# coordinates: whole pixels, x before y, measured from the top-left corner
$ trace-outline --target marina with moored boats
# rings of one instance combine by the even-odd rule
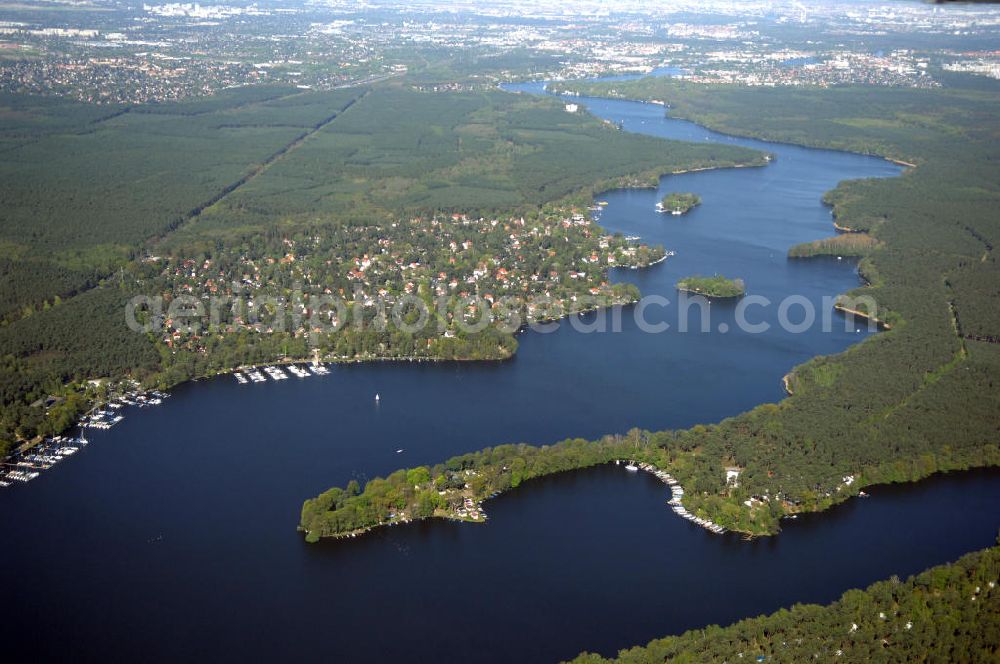
[[[5,488],[11,486],[13,482],[26,483],[39,477],[40,473],[51,468],[58,463],[77,453],[83,447],[90,443],[82,433],[79,437],[57,436],[47,439],[26,451],[16,454],[5,460],[0,469],[0,487]]]
[[[13,483],[27,483],[39,477],[42,472],[50,469],[55,465],[78,452],[90,442],[84,433],[86,429],[109,430],[126,418],[122,411],[128,407],[144,408],[161,405],[170,395],[165,392],[134,389],[137,383],[130,389],[116,394],[107,401],[95,406],[77,422],[78,436],[61,435],[39,438],[24,444],[15,452],[0,462],[0,488],[12,487]]]
[[[633,461],[627,461],[625,468],[631,472],[642,470],[652,474],[670,487],[672,496],[668,503],[675,514],[715,534],[723,534],[727,532],[724,527],[709,520],[697,516],[688,511],[682,504],[684,489],[673,476],[649,463],[637,463]],[[617,460],[616,465],[620,464],[621,460]]]
[[[302,366],[292,363],[283,367],[273,366],[266,366],[262,368],[254,367],[244,368],[233,372],[233,376],[238,383],[242,385],[267,382],[265,375],[275,381],[285,380],[290,377],[285,373],[285,369],[294,376],[300,378],[308,378],[314,375],[318,376],[327,375],[331,372],[326,366],[318,362],[314,362],[309,365]]]

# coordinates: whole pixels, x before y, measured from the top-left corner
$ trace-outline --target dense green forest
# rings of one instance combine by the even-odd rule
[[[126,331],[123,304],[131,295],[215,294],[221,285],[243,281],[272,289],[267,294],[285,298],[295,283],[347,294],[356,283],[372,294],[421,294],[463,280],[453,293],[493,297],[517,288],[519,293],[545,292],[558,301],[584,293],[606,304],[635,300],[635,288],[607,285],[606,272],[611,265],[644,265],[663,256],[663,250],[602,237],[583,214],[597,188],[629,184],[653,185],[660,174],[697,167],[763,164],[763,155],[744,148],[639,139],[585,114],[570,114],[555,100],[495,91],[430,93],[397,81],[373,87],[314,92],[278,87],[243,88],[177,103],[101,108],[71,101],[7,95],[0,98],[0,347],[5,369],[0,380],[0,454],[16,439],[29,438],[68,421],[75,409],[60,407],[47,414],[29,405],[48,393],[67,396],[83,407],[86,378],[136,378],[162,386],[244,364],[310,356],[314,347],[335,358],[424,357],[468,359],[509,357],[517,348],[513,335],[492,328],[473,336],[452,333],[348,332],[308,345],[300,329],[259,335],[240,326],[218,327],[209,335],[178,340]],[[449,233],[460,244],[457,253],[434,244]],[[383,269],[360,273],[381,252]],[[546,212],[541,206],[559,201],[562,208]],[[538,223],[516,237],[526,220]]]
[[[77,415],[87,407],[87,380],[110,377],[131,376],[141,380],[159,371],[162,359],[150,339],[127,328],[124,324],[124,310],[127,300],[133,293],[114,285],[87,291],[60,304],[23,319],[13,326],[0,327],[0,357],[3,363],[0,385],[0,455],[17,438],[30,438],[38,434],[54,434],[75,423]],[[48,412],[31,404],[49,394],[68,396],[67,400]]]
[[[416,211],[459,212],[486,215],[534,208],[546,202],[609,184],[609,180],[638,175],[642,184],[654,185],[656,175],[680,169],[752,163],[762,164],[761,155],[727,146],[707,146],[660,141],[620,132],[588,115],[562,112],[562,105],[554,99],[492,91],[447,94],[420,92],[401,85],[378,88],[296,152],[295,159],[284,160],[201,216],[191,231],[199,234],[249,225],[330,218],[396,217]]]
[[[863,590],[848,590],[838,601],[826,606],[800,604],[766,616],[747,619],[726,627],[710,626],[651,642],[647,646],[622,650],[613,661],[591,654],[582,654],[573,661],[577,664],[597,664],[611,661],[628,664],[758,661],[785,663],[824,661],[905,663],[918,662],[991,662],[1000,657],[1000,546],[968,554],[954,563],[938,566],[903,581],[895,577],[874,584]]]
[[[821,509],[852,496],[866,484],[916,480],[937,471],[1000,464],[1000,270],[993,250],[1000,235],[1000,96],[996,92],[956,88],[931,90],[850,88],[808,89],[695,86],[663,78],[599,84],[563,84],[581,92],[667,101],[673,113],[728,132],[887,156],[918,164],[899,178],[843,182],[827,196],[839,225],[869,234],[877,241],[859,266],[867,285],[850,294],[874,298],[879,317],[893,327],[836,356],[817,358],[795,369],[787,379],[793,395],[778,404],[768,404],[716,424],[676,432],[636,433],[634,457],[666,469],[685,485],[684,507],[727,528],[753,533],[776,533],[782,513]],[[620,455],[615,439],[604,439],[585,452],[582,445],[507,448],[498,466],[490,463],[489,450],[476,468],[490,492],[504,486],[504,467],[530,462],[539,469],[564,470],[574,455],[585,466]],[[725,467],[741,467],[739,487],[727,486]],[[311,515],[321,532],[327,527],[321,511]]]
[[[868,255],[878,244],[878,240],[866,233],[845,233],[838,235],[810,242],[795,245],[789,249],[788,256],[792,258],[805,258],[824,255],[831,256],[844,256],[859,257]]]
[[[0,152],[0,267],[6,276],[0,298],[0,320],[12,321],[89,287],[137,257],[148,240],[167,233],[252,175],[260,166],[358,95],[358,91],[340,91],[307,98],[287,90],[264,88],[177,104],[96,111],[93,106],[65,101],[36,102],[32,97],[0,96],[0,139],[11,146]]]
[[[730,298],[739,297],[745,294],[746,288],[743,280],[738,278],[732,279],[717,274],[711,277],[693,276],[686,277],[677,282],[676,286],[678,290],[705,296],[711,298]]]

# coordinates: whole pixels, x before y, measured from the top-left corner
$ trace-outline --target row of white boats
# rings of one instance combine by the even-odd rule
[[[97,411],[89,417],[80,422],[80,427],[102,429],[106,430],[111,428],[120,422],[124,419],[124,415],[112,415],[109,419],[105,419],[106,415],[106,411]]]
[[[164,399],[168,398],[169,394],[157,391],[141,392],[129,392],[107,403],[107,409],[98,409],[90,413],[79,422],[80,428],[92,428],[106,430],[111,428],[123,420],[124,416],[116,412],[126,406],[134,406],[142,408],[161,405]]]
[[[3,466],[8,470],[0,470],[0,488],[5,488],[11,486],[13,482],[26,483],[38,477],[41,471],[46,470],[63,460],[73,455],[89,442],[83,434],[78,438],[58,436],[48,439],[27,453],[12,458]]]
[[[276,381],[285,380],[289,377],[281,367],[267,366],[262,369],[254,367],[243,371],[235,371],[233,375],[237,382],[242,384],[267,382],[264,374]],[[308,366],[308,369],[292,364],[286,367],[290,373],[299,378],[307,378],[313,375],[329,375],[329,369],[322,364],[316,363]]]
[[[716,534],[722,534],[726,532],[725,528],[709,520],[697,516],[687,511],[683,506],[682,502],[684,491],[679,482],[668,473],[648,463],[637,463],[629,461],[624,468],[631,472],[636,472],[641,469],[654,475],[670,487],[672,496],[668,503],[675,514]],[[621,461],[616,461],[617,465]]]
[[[162,404],[163,400],[169,397],[168,393],[158,391],[154,390],[149,392],[136,392],[127,394],[110,403],[109,407],[115,409],[119,409],[126,405],[142,407],[155,406]]]

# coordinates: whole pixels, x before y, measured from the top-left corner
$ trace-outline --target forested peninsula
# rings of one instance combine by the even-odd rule
[[[697,145],[630,135],[583,113],[567,113],[557,99],[493,91],[428,93],[402,79],[381,84],[319,92],[267,86],[227,90],[208,98],[151,105],[97,107],[68,100],[0,95],[0,273],[5,278],[0,300],[0,458],[14,445],[60,432],[126,380],[161,388],[243,366],[319,358],[328,361],[391,359],[505,360],[517,350],[515,332],[495,320],[476,334],[467,334],[458,323],[476,319],[505,296],[516,297],[530,317],[551,320],[587,308],[632,302],[640,295],[633,285],[609,283],[610,267],[641,267],[664,259],[664,249],[603,232],[587,211],[596,191],[619,186],[653,186],[661,175],[684,170],[766,164],[763,154],[735,146]],[[151,331],[136,334],[124,325],[126,304],[135,295],[161,298],[165,308],[180,298],[241,300],[245,308],[221,307],[219,320],[196,326],[178,325],[166,315],[144,314]],[[378,324],[378,307],[417,297],[436,313],[445,299],[448,313],[414,333]],[[335,297],[351,302],[355,318],[326,334],[317,334],[298,296]],[[274,317],[256,302],[284,304],[286,316]]]
[[[671,113],[729,133],[879,155],[918,165],[898,178],[844,182],[826,196],[837,223],[875,238],[859,268],[865,284],[847,297],[867,296],[879,306],[877,314],[847,298],[838,306],[880,319],[888,330],[836,356],[814,358],[787,376],[790,396],[778,404],[766,404],[722,422],[681,431],[637,432],[590,442],[575,440],[549,446],[510,445],[456,458],[430,470],[430,481],[469,471],[469,488],[478,500],[530,477],[609,461],[625,453],[671,473],[684,485],[686,510],[727,528],[755,535],[776,533],[781,515],[823,509],[850,497],[869,484],[918,480],[936,472],[1000,464],[1000,343],[1000,294],[990,285],[1000,283],[995,247],[1000,239],[1000,221],[994,211],[1000,196],[1000,91],[951,87],[930,90],[853,88],[801,89],[692,85],[660,77],[629,82],[559,84],[582,94],[664,101]],[[434,511],[414,511],[412,488],[394,492],[391,482],[379,479],[351,495],[330,492],[305,504],[300,526],[314,539],[387,522],[390,513],[423,516]],[[741,469],[737,487],[727,481],[727,468]]]

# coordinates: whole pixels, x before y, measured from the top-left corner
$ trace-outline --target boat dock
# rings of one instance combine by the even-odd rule
[[[123,420],[125,416],[119,415],[114,416],[109,419],[105,419],[105,415],[100,410],[98,413],[84,419],[80,424],[81,427],[108,430]]]
[[[24,484],[37,478],[44,471],[75,454],[84,446],[89,443],[82,434],[79,438],[60,436],[46,439],[41,443],[27,451],[14,455],[0,465],[0,488],[10,487],[15,482]]]
[[[250,367],[235,371],[232,374],[237,382],[242,385],[253,383],[266,383],[268,377],[275,381],[285,380],[289,378],[285,370],[299,378],[308,378],[314,375],[319,376],[327,375],[331,372],[326,366],[318,362],[314,362],[310,365],[300,366],[294,363],[282,366]]]
[[[640,469],[652,474],[670,487],[671,497],[668,503],[675,514],[715,534],[724,534],[727,529],[709,520],[699,517],[687,511],[682,502],[684,490],[680,483],[668,473],[649,463],[637,463],[633,461],[627,461],[626,470]],[[619,459],[616,464],[620,463]]]
[[[277,381],[284,380],[288,380],[288,375],[281,369],[277,367],[272,366],[268,366],[264,368],[264,372],[273,380]]]
[[[96,408],[82,418],[77,424],[82,428],[91,428],[105,430],[109,429],[124,420],[124,415],[117,412],[126,406],[133,406],[142,408],[161,405],[164,399],[169,398],[169,394],[157,391],[144,392],[139,390],[123,394],[108,403],[107,410]]]
[[[42,439],[38,438],[23,444],[11,455],[0,460],[0,488],[11,487],[13,482],[26,483],[36,478],[44,471],[78,452],[89,443],[84,430],[90,429],[109,430],[126,418],[121,411],[127,406],[142,408],[161,405],[170,395],[156,390],[146,391],[140,389],[138,382],[132,381],[130,388],[125,391],[116,391],[107,403],[96,405],[77,422],[80,432],[78,437],[60,435]]]

